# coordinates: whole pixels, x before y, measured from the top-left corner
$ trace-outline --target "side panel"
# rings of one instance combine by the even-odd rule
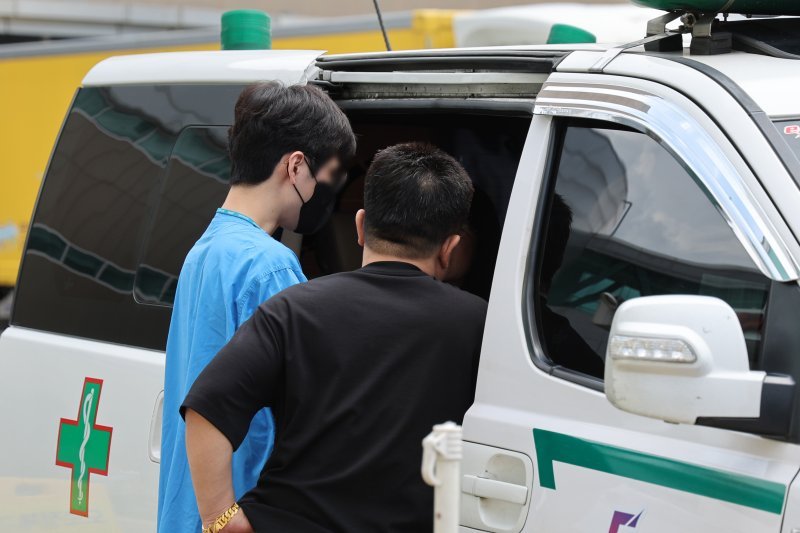
[[[0,337],[0,403],[3,407],[4,436],[0,464],[0,517],[11,529],[19,531],[133,531],[154,528],[159,465],[148,456],[151,423],[156,399],[163,386],[164,352],[132,348],[44,333],[11,326]]]
[[[524,312],[530,251],[535,236],[544,176],[549,176],[548,157],[552,118],[538,115],[534,120],[517,177],[500,248],[489,307],[475,402],[463,421],[465,441],[530,456],[534,466],[531,507],[522,532],[569,532],[604,531],[690,532],[725,531],[748,533],[780,531],[787,490],[800,465],[800,451],[797,446],[742,433],[702,427],[674,425],[625,413],[614,408],[597,388],[581,385],[554,376],[551,369],[534,365],[531,351],[541,358],[541,344],[530,332]],[[504,530],[483,526],[490,531]]]

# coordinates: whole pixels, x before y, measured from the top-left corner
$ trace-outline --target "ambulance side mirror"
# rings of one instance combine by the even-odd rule
[[[605,393],[611,403],[623,411],[676,423],[708,425],[769,435],[783,435],[788,434],[794,396],[794,380],[783,376],[768,376],[765,372],[751,371],[743,332],[735,312],[725,301],[711,297],[683,295],[638,297],[625,302],[617,309],[611,327],[605,365]]]

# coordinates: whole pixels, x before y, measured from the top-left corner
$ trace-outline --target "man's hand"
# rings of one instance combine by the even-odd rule
[[[240,509],[222,529],[223,533],[255,533],[245,514],[243,509]],[[208,527],[213,521],[207,522],[203,522],[203,528]]]
[[[222,530],[225,533],[255,533],[242,508],[240,509]]]

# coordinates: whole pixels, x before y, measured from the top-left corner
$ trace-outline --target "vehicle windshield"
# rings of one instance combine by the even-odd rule
[[[799,159],[800,159],[800,119],[795,119],[791,120],[777,120],[773,122],[779,130],[783,137]]]

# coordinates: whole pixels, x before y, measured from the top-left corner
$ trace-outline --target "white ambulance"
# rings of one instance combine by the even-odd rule
[[[229,166],[225,144],[236,98],[244,84],[261,80],[319,84],[347,112],[359,140],[357,160],[328,225],[314,237],[280,236],[297,251],[308,277],[357,268],[360,257],[351,220],[361,201],[364,170],[377,148],[416,139],[439,145],[462,161],[475,183],[475,256],[462,288],[490,299],[474,405],[465,416],[460,525],[464,532],[792,533],[800,531],[800,420],[795,390],[800,370],[800,18],[722,21],[687,8],[651,23],[645,46],[564,45],[462,49],[327,56],[317,51],[262,51],[175,53],[111,58],[88,73],[67,115],[46,174],[29,234],[10,326],[0,335],[0,523],[10,531],[153,531],[156,517],[165,341],[176,282],[183,258],[226,194]],[[693,38],[690,50],[665,25],[677,17]]]

